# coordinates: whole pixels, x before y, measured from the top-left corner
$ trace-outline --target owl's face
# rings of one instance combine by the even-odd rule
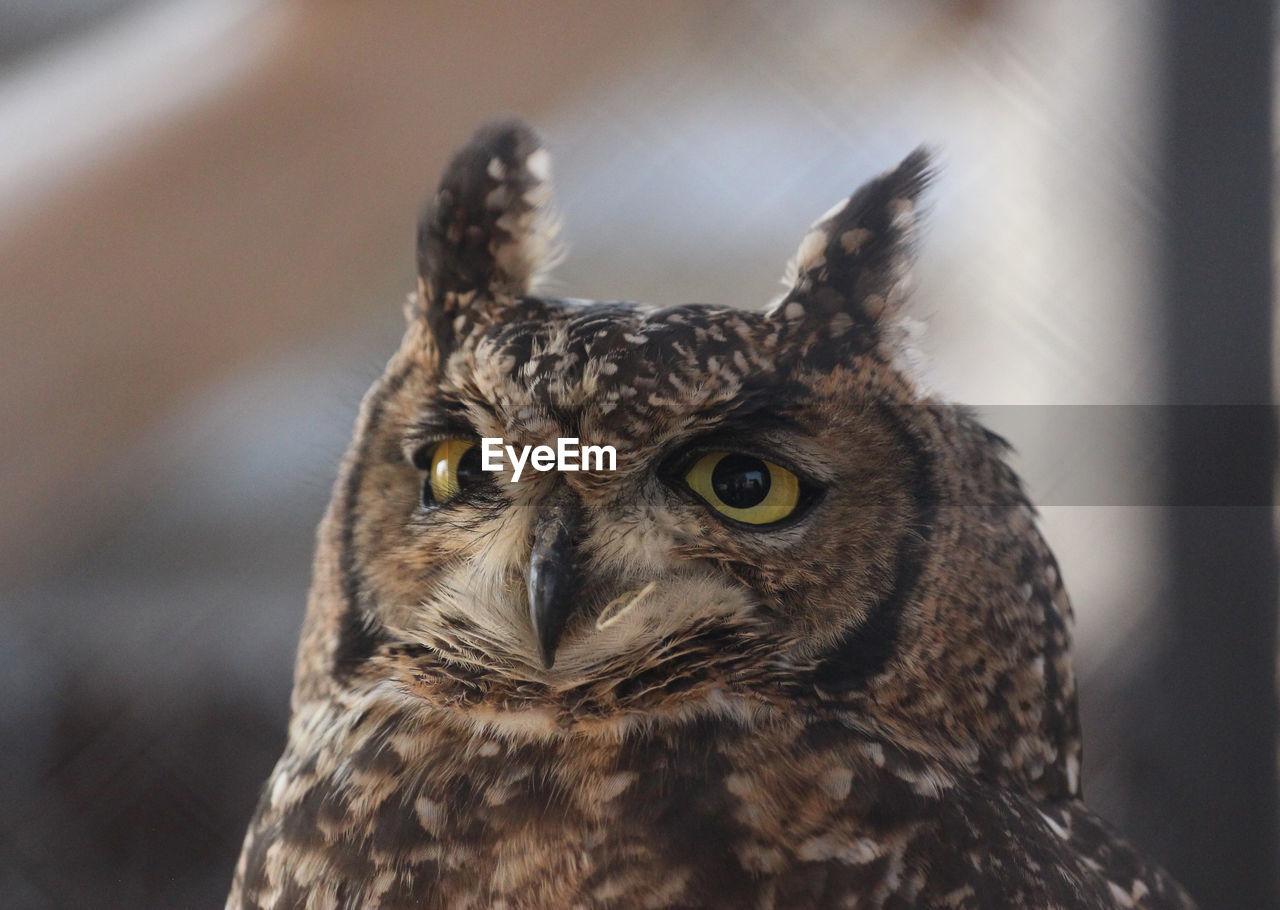
[[[800,244],[787,294],[766,311],[702,305],[667,308],[540,298],[529,287],[549,247],[545,155],[526,128],[507,125],[481,132],[453,162],[423,221],[419,253],[422,280],[404,343],[364,405],[357,439],[328,519],[340,559],[330,570],[343,606],[326,624],[332,677],[390,684],[412,702],[519,726],[563,730],[722,711],[749,717],[755,709],[838,702],[846,721],[913,741],[944,740],[961,749],[996,732],[987,718],[994,692],[948,697],[945,716],[930,689],[943,666],[1009,696],[1028,686],[1046,701],[1046,656],[1058,689],[1067,676],[1065,633],[1050,647],[1043,610],[1024,616],[1027,555],[1010,547],[994,556],[969,550],[948,522],[962,512],[993,527],[997,509],[1011,541],[1034,535],[1029,512],[992,436],[922,397],[901,361],[897,316],[916,199],[926,180],[926,159],[918,153],[829,212]],[[481,440],[496,438],[517,451],[570,439],[616,451],[616,462],[570,471],[483,466]],[[1004,562],[1009,574],[991,592],[962,576],[985,565],[997,577]],[[959,570],[954,603],[937,596],[936,573]],[[1035,596],[1052,602],[1058,582],[1040,578]],[[948,537],[950,568],[932,549]],[[1029,721],[1043,739],[1046,711]],[[993,633],[991,611],[1009,614]]]
[[[378,621],[395,640],[423,645],[484,675],[559,688],[608,684],[625,693],[641,678],[661,696],[705,697],[710,686],[741,675],[740,686],[780,679],[840,639],[888,595],[919,509],[913,480],[919,469],[917,448],[896,415],[859,387],[854,373],[822,376],[780,350],[785,325],[767,315],[700,305],[662,310],[524,298],[495,307],[492,321],[473,329],[435,368],[429,349],[404,356],[405,379],[384,400],[357,509],[363,571]],[[508,457],[499,471],[481,471],[482,438],[501,438],[508,446],[555,446],[561,437],[616,449],[616,470],[536,471],[526,466],[517,482]]]

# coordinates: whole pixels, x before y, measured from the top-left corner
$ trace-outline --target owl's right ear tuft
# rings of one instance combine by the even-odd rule
[[[931,181],[933,171],[931,155],[925,148],[917,148],[893,170],[873,179],[816,221],[802,241],[783,279],[789,289],[769,311],[771,317],[789,326],[794,337],[845,342],[860,340],[859,348],[871,345],[881,336],[884,325],[895,317],[907,295],[907,281],[915,243],[919,199]]]
[[[437,346],[446,351],[458,334],[529,291],[540,274],[554,265],[558,224],[551,202],[550,157],[536,133],[517,119],[482,126],[451,160],[419,223],[417,256],[419,273],[418,314],[424,318]]]

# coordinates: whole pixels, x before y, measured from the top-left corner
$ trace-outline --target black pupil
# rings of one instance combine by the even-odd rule
[[[756,457],[740,454],[728,454],[717,463],[712,472],[711,482],[713,490],[723,503],[733,508],[744,509],[759,505],[766,497],[770,488],[770,475],[766,462]]]
[[[463,453],[459,460],[457,470],[457,481],[459,489],[466,489],[470,485],[481,478],[483,474],[480,445],[473,445]]]

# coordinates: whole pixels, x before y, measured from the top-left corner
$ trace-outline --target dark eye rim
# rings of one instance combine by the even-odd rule
[[[826,489],[785,458],[767,450],[737,442],[708,440],[683,447],[663,460],[656,472],[660,480],[684,498],[705,508],[716,520],[729,527],[760,533],[784,530],[806,519],[826,494]],[[740,521],[722,513],[689,486],[683,477],[701,457],[714,452],[726,452],[750,456],[776,465],[792,472],[799,482],[800,496],[795,509],[786,517],[767,524],[754,524]]]

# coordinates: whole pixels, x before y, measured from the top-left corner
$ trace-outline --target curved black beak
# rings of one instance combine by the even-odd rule
[[[573,550],[580,520],[580,511],[575,495],[563,487],[550,497],[534,524],[534,536],[528,578],[528,596],[531,621],[544,667],[550,669],[554,663],[556,649],[567,622],[573,611],[575,590]]]

